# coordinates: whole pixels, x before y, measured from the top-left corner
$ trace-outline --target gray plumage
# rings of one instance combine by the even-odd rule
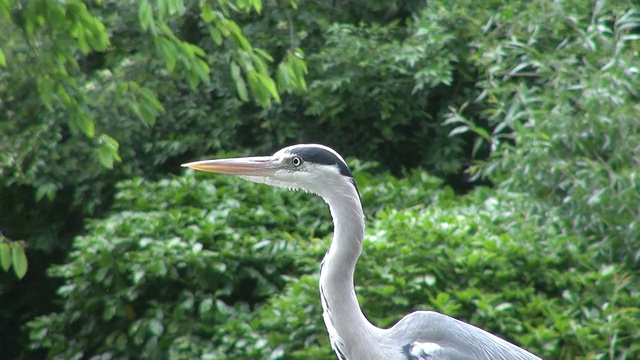
[[[199,170],[240,176],[250,181],[311,192],[321,196],[329,206],[334,224],[333,240],[321,265],[319,287],[324,319],[333,349],[341,360],[540,360],[540,358],[496,336],[476,327],[450,317],[431,311],[420,311],[409,314],[389,329],[380,329],[369,322],[360,309],[354,289],[353,278],[356,263],[360,255],[364,233],[364,216],[361,201],[355,181],[345,161],[333,150],[322,145],[304,144],[284,148],[270,157],[257,157],[201,161],[182,165]]]

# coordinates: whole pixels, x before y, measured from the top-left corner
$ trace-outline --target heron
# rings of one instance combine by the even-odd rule
[[[479,328],[449,316],[433,311],[416,311],[410,313],[389,328],[378,328],[365,317],[357,299],[354,284],[354,273],[357,261],[361,254],[364,237],[365,219],[361,198],[353,175],[344,159],[334,149],[318,144],[300,144],[283,148],[270,156],[218,159],[187,163],[182,166],[202,171],[239,176],[246,180],[294,190],[301,190],[318,195],[327,203],[333,220],[333,237],[328,250],[320,266],[319,289],[324,320],[333,350],[341,360],[541,360],[537,356],[499,337]]]

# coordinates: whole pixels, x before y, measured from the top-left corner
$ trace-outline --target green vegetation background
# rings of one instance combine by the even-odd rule
[[[640,352],[640,5],[632,1],[349,1],[169,0],[126,2],[110,0],[0,0],[0,266],[0,354],[18,359],[332,359],[317,294],[317,267],[330,241],[331,220],[322,200],[307,194],[286,192],[228,177],[184,171],[179,163],[211,157],[270,153],[285,145],[302,142],[322,142],[348,156],[362,194],[368,225],[363,254],[356,272],[356,288],[366,315],[379,326],[387,326],[414,309],[434,309],[490,330],[548,359],[638,359]]]

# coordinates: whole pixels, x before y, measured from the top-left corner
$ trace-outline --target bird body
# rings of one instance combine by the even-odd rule
[[[353,281],[356,264],[361,252],[364,235],[364,215],[360,196],[353,176],[346,163],[340,155],[328,147],[314,144],[302,144],[284,148],[270,157],[257,157],[201,161],[183,165],[197,170],[236,175],[250,181],[311,192],[322,197],[328,205],[334,222],[334,233],[332,242],[321,264],[319,286],[324,321],[328,331],[331,345],[340,360],[540,360],[540,358],[498,337],[472,325],[433,311],[421,311],[410,313],[389,329],[378,328],[369,322],[360,308],[356,295]]]

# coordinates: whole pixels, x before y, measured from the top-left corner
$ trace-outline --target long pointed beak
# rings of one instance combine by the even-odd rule
[[[236,158],[200,161],[182,164],[183,167],[187,167],[201,171],[242,176],[273,176],[277,170],[282,168],[281,164],[275,162],[273,158],[268,156],[262,157],[254,157]]]

